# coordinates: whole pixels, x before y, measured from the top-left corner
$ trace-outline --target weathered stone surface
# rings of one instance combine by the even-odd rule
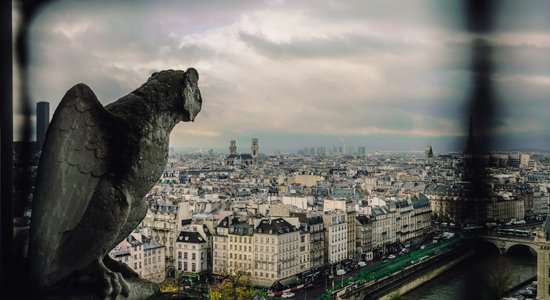
[[[41,289],[55,286],[62,282],[64,286],[71,282],[85,282],[104,298],[115,298],[124,295],[128,299],[135,299],[133,294],[145,294],[148,289],[141,285],[126,284],[119,273],[129,275],[125,269],[113,264],[104,264],[103,259],[111,249],[121,241],[139,224],[146,214],[147,206],[143,198],[162,174],[167,160],[170,131],[181,121],[193,121],[201,109],[202,101],[198,85],[198,73],[194,68],[184,72],[171,70],[155,73],[140,88],[103,108],[90,88],[83,84],[77,84],[66,93],[54,115],[47,134],[39,166],[32,211],[29,253],[32,284]]]
[[[92,288],[85,288],[75,285],[77,286],[65,287],[47,288],[42,290],[38,296],[40,299],[51,300],[101,300],[105,298]],[[125,279],[131,292],[128,297],[121,295],[117,295],[116,298],[111,298],[118,300],[150,300],[162,298],[163,296],[159,288],[158,284],[137,278],[131,278],[129,279]]]

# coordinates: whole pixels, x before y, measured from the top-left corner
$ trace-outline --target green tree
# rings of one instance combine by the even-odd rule
[[[239,272],[229,274],[225,274],[225,279],[220,283],[211,286],[209,291],[209,295],[211,300],[248,300],[253,298],[255,294],[255,291],[248,275],[246,272],[239,271]]]

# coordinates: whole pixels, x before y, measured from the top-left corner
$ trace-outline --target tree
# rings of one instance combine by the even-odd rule
[[[253,298],[256,292],[253,288],[252,282],[251,282],[247,272],[239,271],[235,273],[228,273],[224,275],[224,280],[220,283],[214,285],[210,287],[209,295],[211,300],[248,300]]]
[[[512,276],[513,272],[508,261],[509,258],[505,256],[498,256],[496,260],[490,265],[486,273],[486,285],[487,299],[501,299],[505,294],[511,285],[513,280]]]
[[[159,287],[161,292],[164,293],[177,293],[179,290],[177,284],[174,279],[166,279],[165,281],[161,283]]]

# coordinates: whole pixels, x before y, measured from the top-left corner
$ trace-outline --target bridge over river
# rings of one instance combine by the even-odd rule
[[[357,276],[349,278],[338,284],[333,289],[329,289],[320,299],[376,299],[389,294],[403,285],[441,267],[467,252],[468,248],[466,242],[482,240],[492,244],[497,248],[500,254],[506,254],[509,249],[518,246],[526,246],[536,252],[539,259],[536,269],[547,270],[550,266],[550,242],[541,239],[540,232],[538,237],[536,230],[502,229],[498,230],[485,230],[467,238],[456,238],[429,245],[422,249],[398,257],[372,268],[367,269]],[[546,290],[538,290],[539,299],[550,299],[550,293]],[[539,285],[539,289],[547,289],[549,284]],[[543,251],[549,254],[541,255]],[[541,256],[546,260],[541,261]]]

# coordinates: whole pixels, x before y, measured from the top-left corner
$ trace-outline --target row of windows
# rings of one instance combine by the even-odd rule
[[[229,253],[229,258],[233,258],[241,260],[251,259],[251,255],[249,256],[245,254],[246,255],[240,254],[238,254],[238,257],[236,253],[233,255],[233,253]]]
[[[157,254],[157,250],[155,249],[151,250],[149,250],[144,252],[144,254],[147,258],[147,256],[151,256]],[[158,253],[159,254],[161,254],[161,250],[159,248]]]
[[[331,232],[342,231],[347,231],[347,224],[345,223],[341,224],[332,226],[329,227],[329,231]]]
[[[146,265],[150,264],[149,265],[153,263],[154,264],[156,264],[157,260],[156,258],[158,257],[154,257],[150,258],[152,257],[149,258],[144,260],[144,264]],[[160,257],[158,261],[160,262]]]
[[[192,252],[191,254],[191,258],[192,260],[196,260],[197,259],[196,252]],[[188,252],[183,251],[183,258],[184,260],[188,259]],[[178,259],[182,259],[182,252],[180,251],[178,251]],[[204,260],[204,252],[201,252],[200,255],[200,259],[203,260]]]
[[[183,249],[188,249],[188,245],[184,243],[183,244]],[[177,243],[177,247],[180,248],[182,248],[182,244],[181,246],[182,243]],[[193,246],[189,247],[191,249],[196,249],[196,245],[191,245]]]
[[[252,239],[251,237],[241,236],[231,236],[230,234],[229,239],[229,241],[232,242],[236,242],[243,243],[243,239],[244,241],[244,243],[252,243]]]
[[[264,275],[264,272],[259,272],[255,271],[254,274],[257,278],[258,276],[260,277],[271,278],[275,278],[274,273],[267,273],[267,271]]]
[[[230,250],[247,251],[247,247],[245,244],[244,248],[242,245],[238,245],[238,248],[237,245],[230,244],[229,247]],[[252,246],[248,246],[248,251],[252,251]]]
[[[196,263],[192,263],[191,265],[191,269],[188,269],[188,263],[184,261],[183,264],[183,269],[182,266],[182,262],[180,261],[178,261],[178,270],[182,270],[186,272],[190,271],[191,272],[197,272],[196,266],[197,267]]]

